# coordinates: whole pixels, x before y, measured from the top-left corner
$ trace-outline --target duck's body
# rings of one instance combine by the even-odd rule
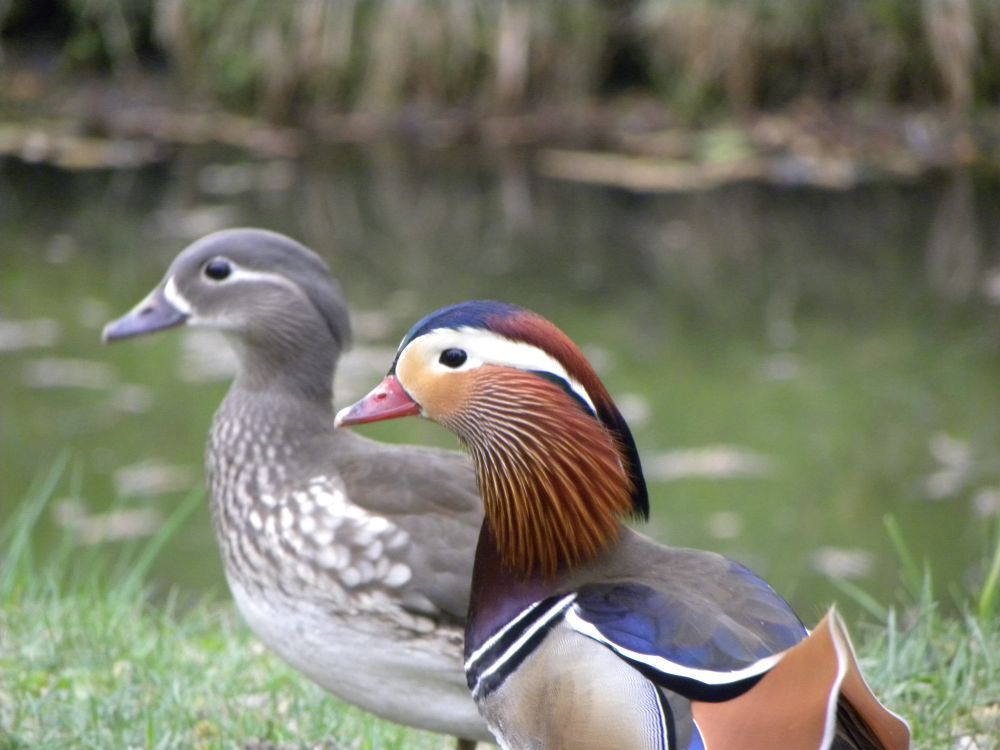
[[[106,327],[105,339],[114,340],[184,324],[222,329],[236,347],[239,371],[212,424],[206,458],[211,511],[227,580],[238,609],[257,636],[296,669],[338,697],[391,721],[473,740],[490,738],[468,694],[462,672],[462,631],[469,594],[469,574],[482,513],[471,466],[463,455],[449,451],[382,444],[333,428],[332,385],[334,369],[349,332],[346,309],[335,281],[320,258],[284,236],[257,230],[232,230],[208,236],[182,251],[159,286],[129,314]]]
[[[806,635],[806,630],[783,600],[751,572],[719,554],[665,547],[624,527],[617,543],[594,561],[558,576],[515,579],[506,572],[493,539],[485,532],[480,541],[473,585],[475,592],[466,633],[466,670],[472,692],[491,730],[508,748],[633,748],[637,750],[691,746],[690,706],[674,692],[646,678],[638,668],[640,659],[649,657],[651,671],[657,658],[673,663],[677,674],[661,673],[661,682],[688,687],[680,665],[695,671],[707,664],[717,671],[745,671],[747,684],[753,684],[768,667],[767,657],[791,647]],[[602,628],[626,642],[627,659],[608,647]],[[510,616],[511,607],[530,614],[519,620]],[[695,602],[690,600],[691,591],[711,592]],[[535,648],[529,642],[543,630],[546,636]],[[514,649],[513,643],[522,636],[526,640]],[[657,639],[660,630],[671,638]]]
[[[306,405],[274,395],[246,394],[237,386],[230,392],[213,421],[207,459],[212,514],[227,581],[235,603],[254,633],[293,667],[330,692],[366,710],[399,723],[468,738],[484,738],[480,718],[473,712],[461,672],[462,626],[468,591],[467,556],[455,551],[448,541],[464,537],[479,520],[466,501],[471,471],[460,455],[443,451],[383,445],[333,428],[330,405]]]
[[[452,306],[424,318],[404,339],[387,379],[366,398],[337,415],[343,425],[419,413],[454,430],[470,450],[487,512],[477,549],[465,643],[466,673],[477,706],[503,747],[512,750],[611,748],[714,750],[718,748],[905,748],[909,742],[906,724],[880,706],[862,681],[842,624],[834,613],[811,637],[789,605],[760,578],[740,564],[714,553],[665,547],[627,529],[619,520],[627,513],[646,515],[649,503],[633,436],[602,384],[574,344],[549,321],[510,305],[480,301]]]

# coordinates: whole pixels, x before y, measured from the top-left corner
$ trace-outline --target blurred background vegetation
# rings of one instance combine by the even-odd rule
[[[251,224],[288,232],[334,260],[356,314],[380,323],[360,339],[358,394],[367,389],[409,321],[446,301],[479,296],[510,298],[547,313],[604,355],[600,368],[617,394],[632,400],[650,467],[668,541],[716,547],[773,571],[801,605],[819,608],[834,594],[823,580],[833,569],[872,579],[880,596],[890,596],[897,578],[881,520],[893,515],[942,576],[968,592],[981,586],[992,543],[985,520],[1000,514],[998,412],[1000,265],[1000,0],[0,0],[0,255],[0,404],[0,444],[6,461],[0,521],[63,447],[83,462],[78,502],[42,524],[78,527],[118,496],[141,495],[152,471],[166,495],[196,485],[204,431],[228,374],[197,381],[175,346],[153,341],[97,354],[99,326],[138,300],[184,244],[222,226]],[[201,590],[220,582],[217,566],[191,565],[156,572]],[[209,560],[213,545],[205,518],[190,542]],[[760,497],[767,505],[734,512],[733,497]],[[149,423],[172,435],[154,446],[144,440]],[[778,562],[769,553],[777,533],[787,553]],[[424,442],[424,433],[390,436]]]
[[[686,120],[785,104],[803,96],[905,106],[940,107],[958,116],[995,103],[1000,95],[1000,4],[995,0],[631,0],[424,0],[241,0],[0,0],[0,39],[6,59],[30,57],[45,48],[54,56],[46,63],[64,71],[109,70],[124,76],[140,68],[166,70],[179,87],[238,109],[282,120],[315,108],[343,112],[377,111],[415,105],[502,112],[628,93],[646,94]]]
[[[1000,0],[0,0],[0,688],[0,748],[66,745],[66,735],[92,747],[217,747],[255,738],[325,737],[341,707],[319,712],[323,698],[251,648],[228,608],[206,505],[186,499],[202,485],[203,437],[233,370],[226,345],[209,332],[187,330],[102,350],[100,327],[142,298],[184,244],[223,226],[255,225],[289,233],[323,254],[343,282],[357,337],[337,376],[338,403],[360,396],[381,376],[403,331],[429,309],[468,297],[502,297],[544,312],[581,343],[626,412],[640,444],[656,508],[650,532],[667,543],[717,549],[759,569],[812,622],[836,599],[861,632],[875,680],[891,703],[916,719],[918,747],[983,747],[997,732],[996,612],[1000,582]],[[145,541],[152,550],[125,591],[49,586],[46,568],[101,572]],[[454,446],[452,437],[416,420],[383,426],[376,438]],[[265,711],[239,711],[239,725],[205,723],[246,692],[247,671],[263,664],[248,697],[279,703]],[[413,738],[367,727],[343,732],[368,738],[357,747],[415,747]],[[164,709],[143,727],[134,720],[135,700]],[[149,653],[144,646],[177,625],[179,639]],[[182,533],[168,533],[177,508],[192,509]],[[205,652],[226,674],[204,673]],[[192,695],[173,708],[158,695]]]

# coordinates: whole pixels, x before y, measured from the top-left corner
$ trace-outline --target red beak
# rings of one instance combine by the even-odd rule
[[[339,411],[335,419],[335,427],[356,425],[421,414],[422,409],[405,391],[395,376],[390,374],[374,389],[358,402]]]

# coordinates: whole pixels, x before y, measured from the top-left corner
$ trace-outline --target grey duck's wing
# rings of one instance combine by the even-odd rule
[[[455,451],[379,443],[344,430],[339,432],[335,447],[338,469],[350,501],[365,512],[383,518],[401,532],[391,555],[410,570],[412,576],[399,590],[403,605],[417,613],[453,619],[464,623],[467,611],[473,562],[483,515],[473,468],[465,455]]]

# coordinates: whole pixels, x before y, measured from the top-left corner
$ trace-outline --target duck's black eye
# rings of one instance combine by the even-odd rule
[[[443,351],[439,358],[439,362],[444,365],[451,368],[459,368],[467,359],[467,355],[464,350],[455,348],[450,348]]]
[[[223,259],[216,258],[210,261],[205,265],[204,270],[205,276],[213,280],[220,281],[226,279],[231,273],[232,269],[230,263]]]

